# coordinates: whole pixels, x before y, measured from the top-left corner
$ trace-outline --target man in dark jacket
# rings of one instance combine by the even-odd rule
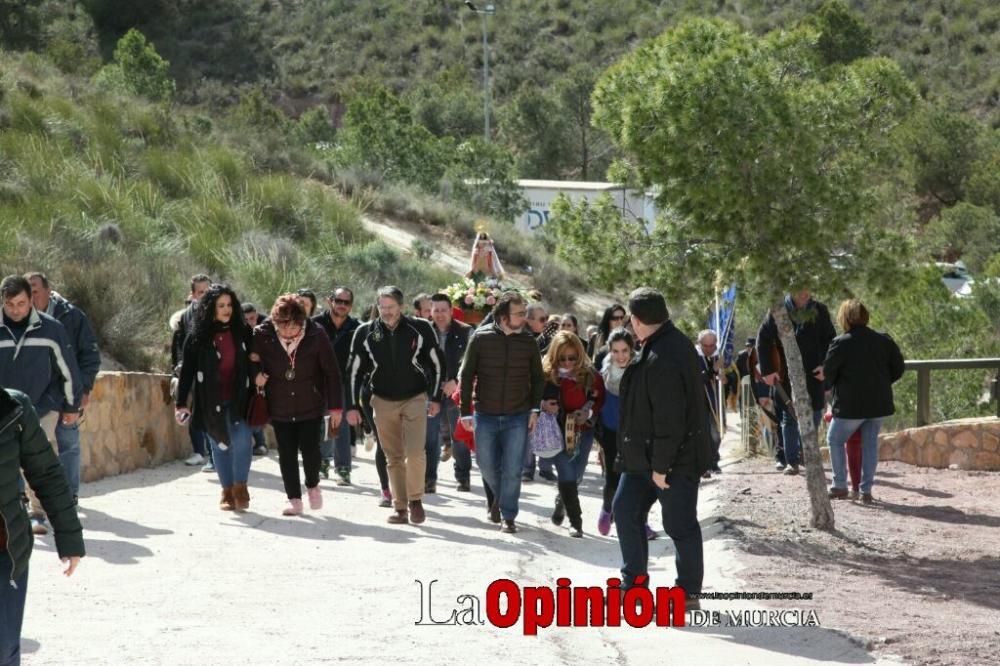
[[[379,289],[377,301],[379,317],[358,327],[353,338],[349,367],[352,407],[347,414],[351,426],[360,424],[361,416],[358,410],[364,385],[370,382],[375,423],[386,458],[395,511],[388,519],[391,524],[421,523],[426,519],[422,504],[426,467],[426,420],[439,414],[441,407],[441,388],[445,362],[430,323],[426,320],[402,315],[403,294],[397,287],[387,286]]]
[[[19,276],[8,276],[0,285],[3,304],[2,324],[0,324],[0,385],[17,389],[27,394],[41,420],[44,433],[50,438],[55,449],[55,431],[58,423],[68,426],[77,424],[82,390],[76,356],[64,326],[48,315],[37,311],[31,303],[31,287],[27,280]],[[47,534],[42,506],[29,491],[34,532],[38,534]]]
[[[829,346],[836,334],[827,306],[821,302],[813,300],[809,290],[804,289],[785,297],[785,307],[793,324],[796,340],[802,357],[810,400],[813,411],[811,415],[797,415],[801,417],[812,418],[817,428],[820,421],[825,401],[823,363]],[[758,362],[763,381],[770,387],[781,386],[786,396],[791,396],[791,386],[787,372],[787,360],[780,342],[776,322],[769,311],[758,332],[757,339]],[[773,400],[776,416],[780,417],[786,469],[785,474],[796,475],[799,471],[801,440],[796,420],[782,398],[776,394]]]
[[[101,363],[101,358],[95,335],[86,314],[51,289],[48,279],[43,273],[35,272],[24,275],[31,287],[33,305],[36,310],[52,316],[64,326],[74,350],[80,374],[82,393],[80,405],[81,413],[87,408]],[[56,426],[55,433],[59,459],[62,465],[75,502],[79,494],[80,478],[80,444],[79,421],[67,426],[60,421]]]
[[[487,500],[492,522],[502,523],[501,530],[508,533],[516,532],[515,519],[518,513],[522,469],[529,435],[538,419],[545,379],[537,344],[533,335],[525,330],[526,304],[523,297],[515,292],[507,292],[501,296],[493,311],[493,324],[479,327],[469,342],[460,373],[461,411],[464,427],[475,432],[477,461],[487,488]],[[473,420],[473,402],[476,415]]]
[[[351,289],[342,286],[334,289],[327,300],[328,310],[313,317],[313,321],[320,325],[326,332],[330,340],[342,377],[345,381],[344,394],[350,393],[347,386],[348,368],[351,345],[354,333],[361,323],[350,315],[353,307],[354,295]],[[329,479],[329,467],[332,460],[337,480],[337,485],[344,486],[350,485],[351,459],[351,448],[355,441],[357,431],[344,419],[334,433],[327,432],[321,447],[322,461],[321,474]]]
[[[445,367],[443,391],[443,407],[439,416],[428,419],[426,444],[427,452],[427,464],[425,492],[430,493],[436,492],[438,461],[446,461],[452,454],[455,458],[454,471],[458,491],[470,492],[471,453],[465,443],[452,438],[460,413],[458,406],[451,398],[458,386],[458,375],[472,327],[453,318],[451,300],[446,294],[438,293],[431,296],[431,319],[438,343],[445,356]],[[445,456],[441,457],[442,430],[446,433]]]
[[[697,502],[700,477],[712,464],[708,416],[697,353],[690,340],[671,323],[663,295],[651,288],[639,288],[630,295],[629,306],[632,326],[642,349],[621,380],[618,443],[623,472],[613,506],[623,560],[622,573],[624,588],[648,584],[648,548],[645,527],[647,513],[656,500],[661,504],[664,529],[674,542],[677,583],[689,595],[701,594],[703,574],[703,545],[697,514]]]
[[[181,370],[184,342],[193,331],[194,319],[194,310],[211,284],[211,278],[204,274],[195,274],[190,281],[190,292],[186,307],[179,316],[171,317],[172,340],[171,347],[171,365],[174,378],[179,379]],[[185,464],[191,466],[203,465],[202,472],[215,472],[211,457],[211,448],[208,443],[207,435],[202,431],[191,421],[189,425],[189,436],[192,442],[193,452],[192,456],[185,460]]]
[[[28,565],[34,542],[25,512],[22,507],[18,485],[22,471],[36,492],[55,529],[55,545],[59,558],[65,563],[64,574],[72,575],[85,553],[81,525],[58,460],[41,428],[28,396],[18,391],[6,390],[0,384],[0,664],[18,664],[20,655],[20,639],[28,575]]]

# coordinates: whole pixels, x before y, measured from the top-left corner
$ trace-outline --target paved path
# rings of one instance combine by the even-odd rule
[[[416,579],[441,581],[435,586],[435,616],[453,606],[456,595],[467,593],[483,598],[489,582],[508,576],[523,585],[554,584],[555,577],[568,576],[576,584],[601,584],[618,570],[619,554],[613,531],[607,539],[596,534],[600,469],[592,463],[582,493],[586,538],[575,540],[548,521],[555,485],[537,481],[523,487],[519,534],[503,535],[486,519],[479,476],[474,476],[473,495],[454,492],[449,463],[441,466],[440,494],[426,499],[428,521],[422,526],[387,526],[387,509],[377,508],[378,484],[371,454],[363,451],[355,462],[354,487],[338,488],[324,480],[326,508],[295,519],[279,517],[284,498],[275,454],[253,462],[251,511],[241,516],[216,510],[217,478],[177,463],[85,485],[80,505],[89,554],[73,579],[62,579],[49,536],[36,540],[24,634],[25,664],[305,664],[341,662],[392,664],[498,663],[517,664],[605,663],[626,664],[729,664],[872,663],[872,657],[830,628],[763,629],[717,628],[550,628],[533,637],[523,636],[518,627],[502,630],[489,626],[414,626],[422,609]],[[705,526],[706,590],[742,591],[731,546],[711,523],[717,499],[706,483],[700,511]],[[662,537],[650,545],[653,583],[667,586],[674,578],[670,541]],[[746,602],[704,602],[704,608],[753,608]]]

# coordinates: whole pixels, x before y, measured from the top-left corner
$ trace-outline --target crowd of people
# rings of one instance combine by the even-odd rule
[[[393,509],[386,521],[395,525],[424,523],[423,496],[437,492],[439,463],[452,460],[457,492],[472,492],[473,455],[482,479],[486,518],[506,533],[517,533],[522,484],[539,477],[556,482],[551,520],[577,539],[585,532],[579,490],[596,444],[603,483],[596,530],[606,536],[614,525],[621,549],[623,586],[648,585],[649,511],[659,502],[664,530],[675,545],[676,584],[695,597],[702,591],[703,559],[697,504],[700,481],[720,471],[720,413],[726,410],[717,382],[722,369],[716,333],[703,330],[693,342],[672,323],[663,295],[648,287],[633,291],[627,302],[608,305],[599,322],[584,331],[572,313],[550,316],[545,305],[515,290],[503,292],[481,324],[464,323],[462,310],[446,293],[419,294],[407,305],[401,289],[386,285],[356,319],[354,291],[345,285],[329,290],[322,308],[315,291],[304,289],[279,296],[268,311],[242,301],[232,288],[199,274],[191,278],[186,307],[171,317],[174,412],[177,422],[188,427],[193,453],[185,462],[218,475],[221,511],[250,509],[249,472],[254,455],[266,455],[265,422],[273,428],[285,496],[284,517],[303,514],[303,489],[310,511],[322,509],[321,476],[350,487],[352,458],[360,441],[374,443],[382,506]],[[57,551],[70,575],[85,552],[76,507],[80,481],[79,424],[101,363],[95,336],[85,314],[52,290],[44,273],[5,277],[0,342],[0,573],[12,582],[0,589],[0,663],[15,662],[32,536],[55,529]],[[847,498],[845,442],[859,437],[860,464],[852,460],[853,496],[871,502],[881,419],[893,413],[891,384],[903,373],[902,355],[892,339],[868,328],[869,313],[858,300],[845,300],[837,313],[838,337],[827,307],[801,290],[785,300],[809,382],[810,414],[794,413],[785,354],[770,312],[737,365],[752,376],[754,396],[773,421],[779,470],[796,475],[801,465],[798,418],[820,419],[830,395],[831,498]]]

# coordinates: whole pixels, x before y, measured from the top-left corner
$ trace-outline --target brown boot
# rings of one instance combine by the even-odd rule
[[[219,505],[219,509],[226,511],[233,511],[235,508],[235,501],[234,499],[233,486],[223,488]]]
[[[409,519],[411,523],[420,524],[425,521],[425,512],[423,508],[421,500],[409,501]]]
[[[245,511],[249,508],[250,498],[248,491],[247,483],[235,483],[233,487],[233,497],[235,505],[235,510],[240,511]]]

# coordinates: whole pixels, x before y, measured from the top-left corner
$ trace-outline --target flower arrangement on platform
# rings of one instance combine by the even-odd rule
[[[485,313],[491,311],[493,307],[502,294],[511,288],[505,286],[498,280],[490,278],[482,281],[477,281],[472,278],[464,278],[464,279],[445,288],[444,293],[450,297],[454,305],[466,311],[479,311]]]

